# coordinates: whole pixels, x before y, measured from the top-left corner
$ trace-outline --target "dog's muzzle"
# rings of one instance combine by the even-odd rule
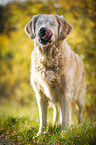
[[[51,31],[48,29],[44,27],[43,27],[39,30],[39,34],[40,40],[39,39],[40,43],[41,43],[45,45],[49,42],[50,42],[52,35],[53,35]]]

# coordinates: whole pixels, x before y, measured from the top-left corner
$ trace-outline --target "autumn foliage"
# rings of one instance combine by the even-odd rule
[[[0,86],[1,98],[4,98],[13,99],[23,104],[30,104],[30,102],[34,100],[34,95],[35,95],[30,85],[30,71],[31,53],[34,47],[33,41],[28,38],[24,31],[24,27],[27,22],[31,19],[33,15],[40,14],[54,14],[63,15],[66,20],[73,26],[73,30],[70,36],[66,39],[67,41],[75,52],[80,55],[84,62],[86,71],[87,94],[86,95],[86,104],[87,108],[95,109],[96,103],[96,49],[96,40],[95,33],[96,35],[95,18],[96,14],[95,7],[95,0],[80,0],[76,1],[72,0],[50,0],[46,1],[42,0],[41,1],[35,0],[37,1],[31,0],[33,1],[20,2],[22,1],[15,1],[11,2],[4,6],[0,5],[0,61]]]

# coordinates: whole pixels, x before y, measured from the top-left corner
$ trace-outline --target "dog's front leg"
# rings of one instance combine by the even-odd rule
[[[41,134],[42,132],[46,130],[47,118],[47,107],[48,103],[47,99],[45,99],[39,96],[37,99],[38,107],[39,111],[40,121],[39,131],[37,135]]]
[[[59,108],[58,107],[60,106],[56,105],[53,105],[53,110],[54,108],[53,115],[53,124],[56,124],[58,122],[59,114]]]
[[[69,117],[70,109],[69,111],[70,107],[70,101],[67,95],[64,95],[64,97],[63,95],[60,103],[61,109],[61,110],[60,114],[61,112],[60,116],[61,126],[61,130],[67,130],[65,129],[69,127]]]

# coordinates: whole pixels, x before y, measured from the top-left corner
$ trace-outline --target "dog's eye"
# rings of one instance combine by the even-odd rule
[[[53,22],[50,22],[51,27],[52,26],[53,26],[57,25]]]
[[[36,24],[39,25],[40,25],[44,22],[42,21],[40,21]]]

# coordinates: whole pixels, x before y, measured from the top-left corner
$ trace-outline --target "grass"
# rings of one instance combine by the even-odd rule
[[[39,118],[38,113],[35,109],[33,112],[34,112],[34,115],[31,114],[31,111],[28,111],[28,108],[17,108],[10,106],[6,107],[2,106],[0,108],[0,141],[1,145],[9,143],[11,145],[15,144],[20,145],[30,145],[34,144],[47,145],[62,145],[95,145],[96,139],[96,124],[94,123],[84,123],[78,126],[72,126],[64,132],[61,133],[60,125],[57,125],[53,126],[51,122],[52,121],[48,121],[48,124],[46,133],[39,136],[34,139],[33,137],[37,134],[39,126]]]

